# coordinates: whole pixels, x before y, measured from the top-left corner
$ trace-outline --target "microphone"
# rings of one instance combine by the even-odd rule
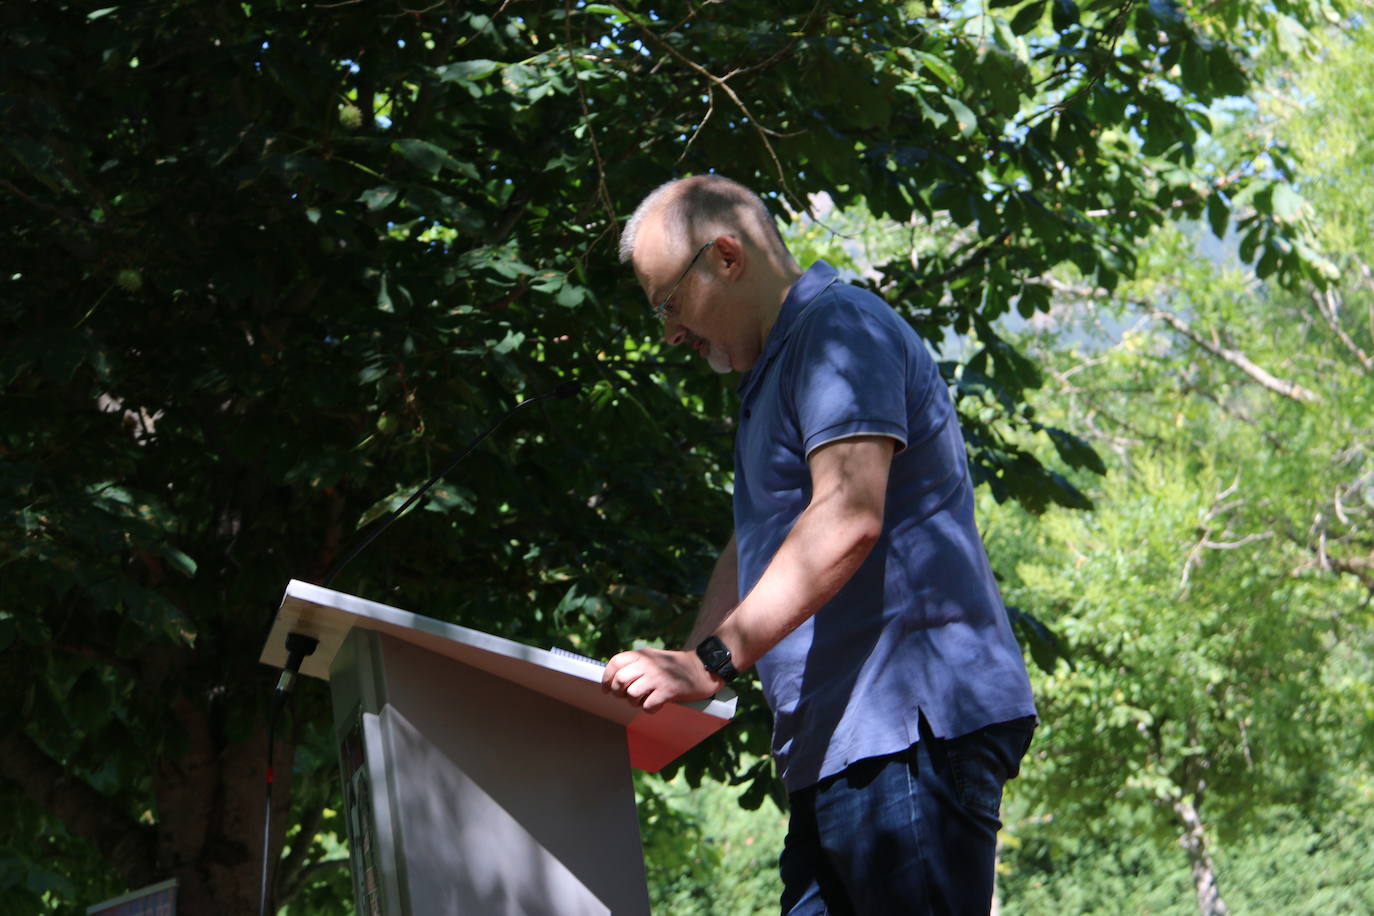
[[[550,390],[521,401],[508,410],[484,431],[469,443],[461,453],[417,490],[400,506],[376,524],[370,534],[359,544],[341,559],[330,571],[321,584],[327,588],[347,564],[365,549],[393,524],[435,484],[461,462],[486,438],[512,415],[529,404],[551,399],[567,399],[579,395],[582,387],[580,380],[566,379]]]

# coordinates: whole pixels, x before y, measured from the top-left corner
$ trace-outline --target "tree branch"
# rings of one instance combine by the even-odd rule
[[[319,874],[341,868],[348,868],[350,860],[346,857],[313,861],[302,868],[298,873],[288,889],[276,895],[275,901],[280,908],[289,905]]]
[[[1338,315],[1339,305],[1336,300],[1336,292],[1332,289],[1327,289],[1324,295],[1314,290],[1312,295],[1318,311],[1331,329],[1346,347],[1356,358],[1367,372],[1374,371],[1374,360],[1359,347],[1340,325]]]
[[[605,166],[592,122],[587,98],[578,60],[574,54],[572,40],[572,0],[565,0],[564,16],[565,36],[565,46],[577,91],[582,120],[590,143],[597,171],[597,196],[601,201],[609,218],[611,228],[619,232],[618,221],[607,185]]]
[[[809,209],[803,201],[792,191],[781,163],[769,139],[769,134],[780,137],[784,135],[764,127],[747,107],[729,84],[728,80],[746,70],[742,69],[733,70],[724,77],[716,76],[701,65],[688,58],[647,27],[618,0],[611,0],[612,4],[631,21],[635,23],[647,40],[687,67],[705,78],[724,92],[736,106],[755,130],[773,163],[782,189],[797,207]]]
[[[276,870],[276,881],[278,889],[276,897],[279,906],[284,905],[305,886],[311,873],[311,867],[320,863],[305,864],[305,860],[322,818],[323,804],[317,803],[308,808],[301,820],[291,850],[278,864]],[[347,859],[335,860],[346,862]]]
[[[1299,402],[1314,403],[1320,400],[1319,396],[1294,382],[1277,378],[1248,359],[1243,353],[1223,347],[1199,335],[1183,320],[1166,311],[1155,309],[1150,314],[1165,322],[1202,349],[1239,369],[1260,385],[1274,392]]]
[[[1011,231],[1006,231],[978,249],[963,262],[934,277],[926,279],[915,286],[913,291],[920,291],[942,285],[955,278],[974,269],[990,258],[996,249],[1005,243],[1011,236]]]
[[[1374,556],[1368,557],[1347,559],[1328,555],[1328,563],[1335,571],[1351,575],[1363,584],[1370,592],[1374,594]]]
[[[1352,576],[1366,588],[1372,598],[1374,598],[1374,552],[1366,557],[1347,558],[1334,556],[1327,552],[1326,532],[1322,528],[1316,545],[1299,535],[1289,524],[1285,535],[1290,542],[1312,554],[1313,558],[1291,571],[1290,576],[1314,567],[1324,571],[1342,573]]]

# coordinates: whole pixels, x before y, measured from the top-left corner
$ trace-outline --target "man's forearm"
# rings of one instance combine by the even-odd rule
[[[881,528],[881,516],[855,516],[826,505],[812,506],[800,517],[753,590],[714,630],[735,655],[734,666],[742,672],[832,598],[857,570],[876,541]]]
[[[738,557],[734,532],[722,550],[712,571],[701,606],[692,630],[684,648],[693,649],[717,628],[738,602]]]
[[[813,487],[812,498],[749,593],[714,630],[733,655],[736,670],[744,671],[834,597],[862,564],[881,535],[889,465],[895,448],[892,438],[869,436],[837,441],[821,447],[809,458]]]

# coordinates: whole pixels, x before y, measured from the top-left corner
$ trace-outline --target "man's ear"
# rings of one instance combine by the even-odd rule
[[[738,239],[730,235],[720,235],[715,240],[713,248],[727,273],[738,273],[743,266],[743,248]]]

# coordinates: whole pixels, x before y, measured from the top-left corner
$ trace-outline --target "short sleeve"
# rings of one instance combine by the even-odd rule
[[[908,441],[908,372],[907,343],[902,332],[905,323],[882,302],[875,306],[835,292],[821,296],[801,318],[793,332],[785,378],[806,456],[824,444],[841,439],[867,435],[883,435],[897,440],[899,452]]]

